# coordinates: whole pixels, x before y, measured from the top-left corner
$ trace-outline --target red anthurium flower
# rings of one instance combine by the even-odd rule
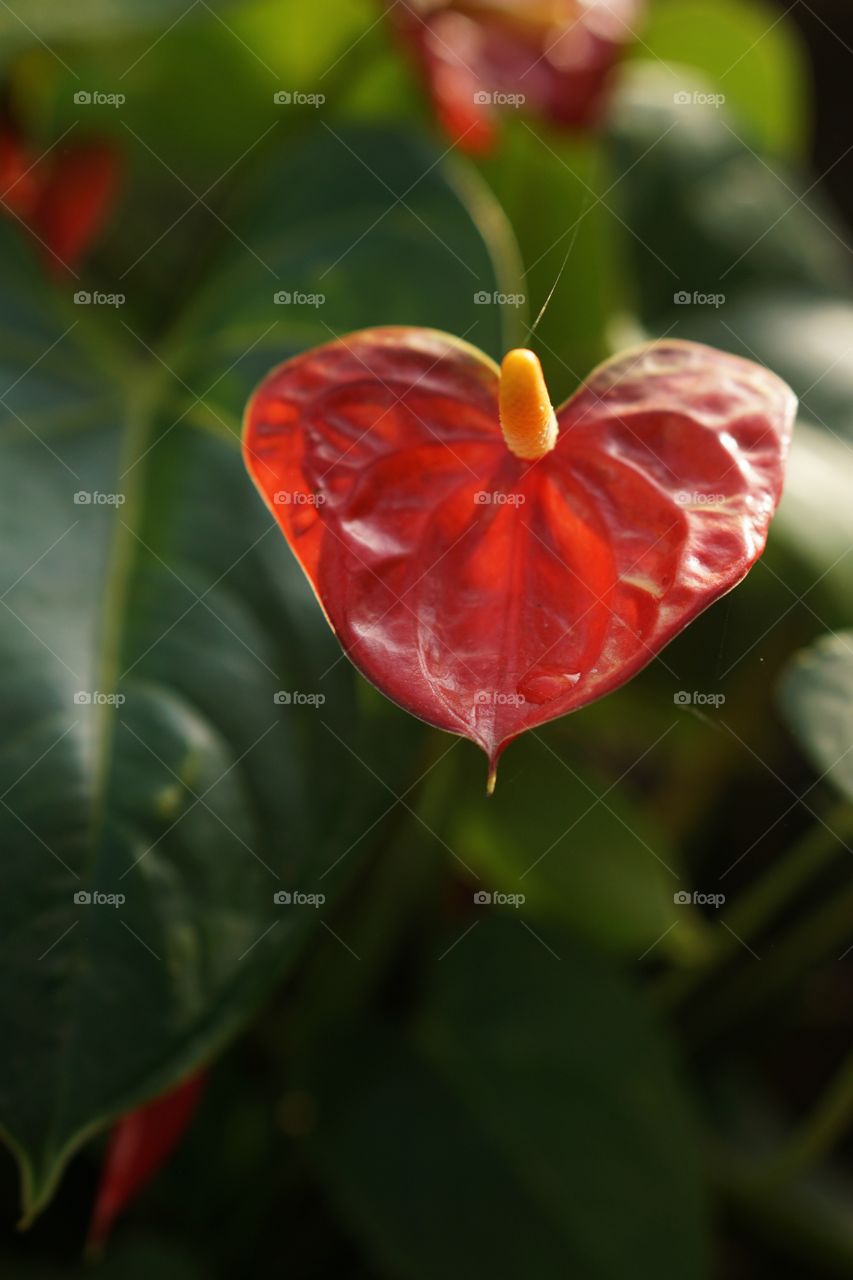
[[[501,750],[519,733],[583,706],[625,683],[706,607],[738,583],[760,555],[778,501],[796,401],[778,377],[748,361],[692,343],[663,340],[611,359],[555,414],[533,352],[510,351],[500,368],[474,347],[448,335],[424,329],[388,328],[363,331],[297,357],[271,372],[247,408],[243,450],[248,469],[279,523],[350,660],[385,694],[427,722],[474,740],[489,755],[491,784]]]
[[[0,123],[0,207],[27,224],[37,238],[47,267],[55,273],[76,267],[102,229],[114,203],[120,176],[119,159],[113,147],[100,141],[85,141],[38,158],[13,125]]]
[[[610,73],[626,45],[633,39],[644,5],[642,0],[388,0],[389,15],[404,42],[414,53],[443,127],[461,148],[475,153],[489,150],[495,139],[494,113],[504,106],[519,106],[560,126],[584,129],[596,123],[603,105]]]
[[[152,1102],[121,1117],[112,1130],[99,1185],[89,1231],[88,1247],[91,1252],[102,1251],[115,1220],[125,1207],[157,1173],[179,1142],[190,1122],[198,1105],[205,1080],[205,1072],[190,1077],[181,1085]]]
[[[103,142],[91,141],[62,152],[52,165],[31,216],[31,225],[48,250],[50,266],[60,269],[62,264],[70,268],[76,266],[100,234],[113,206],[119,181],[119,162],[114,148]]]

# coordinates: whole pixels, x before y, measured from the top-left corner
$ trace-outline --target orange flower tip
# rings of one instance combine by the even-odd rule
[[[504,357],[501,367],[499,390],[499,406],[501,427],[507,446],[514,455],[526,461],[535,461],[543,457],[556,446],[558,435],[558,426],[538,357],[529,349],[514,349]]]

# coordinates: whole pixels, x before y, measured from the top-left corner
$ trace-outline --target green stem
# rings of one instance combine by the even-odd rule
[[[761,1179],[762,1184],[772,1189],[785,1185],[817,1164],[843,1136],[845,1131],[853,1120],[853,1053],[847,1059],[813,1110],[790,1141],[768,1165]]]
[[[841,805],[830,811],[822,823],[817,823],[771,867],[769,871],[746,890],[735,903],[728,919],[729,926],[744,937],[755,937],[802,888],[829,863],[848,834],[853,833],[853,812],[848,805]],[[730,949],[736,948],[737,941],[731,938]]]
[[[730,1153],[721,1154],[713,1173],[717,1189],[731,1210],[774,1247],[803,1262],[810,1277],[819,1275],[849,1277],[853,1272],[853,1238],[846,1195],[831,1188],[807,1187],[801,1184],[772,1189],[757,1179],[753,1168]]]
[[[696,1039],[703,1042],[750,1014],[755,1008],[801,975],[808,966],[820,963],[835,951],[849,947],[853,931],[853,887],[842,894],[838,894],[785,937],[775,948],[770,959],[752,965],[751,970],[741,971],[736,988],[731,986],[725,994],[709,999],[703,1004],[701,1020],[695,1028]]]
[[[825,868],[853,830],[853,808],[846,803],[833,808],[821,823],[817,823],[752,885],[742,893],[724,919],[728,928],[721,929],[715,946],[702,966],[668,974],[658,987],[661,1002],[668,1006],[681,1001],[747,943],[753,941],[809,881]]]

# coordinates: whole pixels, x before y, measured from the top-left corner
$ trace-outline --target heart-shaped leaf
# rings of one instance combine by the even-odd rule
[[[338,945],[318,924],[324,905],[274,902],[274,893],[321,892],[331,905],[405,777],[415,743],[386,731],[380,699],[364,703],[294,564],[276,554],[275,527],[256,499],[239,457],[239,411],[276,345],[294,352],[360,315],[367,324],[389,311],[435,323],[462,314],[493,348],[499,344],[500,308],[475,305],[474,288],[499,288],[486,241],[445,176],[436,152],[385,130],[318,139],[267,157],[259,181],[243,180],[218,255],[194,291],[180,290],[181,322],[150,352],[129,310],[72,305],[73,288],[49,287],[18,228],[0,220],[2,444],[0,472],[0,850],[0,945],[5,976],[0,1001],[0,1123],[22,1166],[27,1211],[44,1204],[68,1155],[91,1130],[164,1090],[208,1059],[244,1022],[311,936]],[[406,274],[385,271],[386,261],[405,252]],[[388,188],[411,193],[389,211]],[[460,288],[458,257],[475,273]],[[324,292],[322,307],[300,298]],[[497,212],[481,194],[489,224]]]
[[[500,370],[482,353],[445,333],[387,327],[358,333],[292,360],[271,373],[250,402],[243,441],[247,466],[295,552],[349,658],[388,696],[429,723],[473,739],[488,755],[493,776],[503,746],[524,730],[576,709],[627,682],[700,612],[742,579],[763,549],[770,519],[778,501],[795,405],[791,391],[774,375],[746,361],[695,344],[664,342],[637,349],[601,366],[559,412],[557,446],[533,464],[509,452],[501,431],[498,404]]]

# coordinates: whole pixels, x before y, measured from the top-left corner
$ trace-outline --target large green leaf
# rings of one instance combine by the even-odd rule
[[[0,6],[0,40],[45,46],[46,42],[106,41],[139,34],[148,40],[139,49],[140,54],[189,20],[196,23],[218,21],[233,32],[234,36],[277,74],[292,73],[295,67],[313,67],[321,75],[343,48],[353,46],[376,16],[371,0],[315,0],[311,7],[269,3],[265,0],[174,0],[76,0],[72,5],[63,0],[27,0],[26,6]],[[76,62],[76,49],[69,57]]]
[[[276,361],[352,327],[397,321],[454,328],[498,355],[500,309],[475,305],[474,290],[499,287],[486,239],[449,183],[436,153],[391,133],[323,134],[287,154],[269,153],[257,182],[243,182],[215,261],[191,298],[178,289],[179,318],[154,353],[109,306],[71,306],[71,287],[49,289],[14,228],[0,226],[3,418],[0,478],[0,697],[4,735],[0,753],[0,936],[2,943],[0,1122],[21,1163],[28,1212],[44,1203],[68,1155],[89,1131],[198,1066],[242,1023],[318,924],[317,908],[275,905],[274,890],[333,893],[369,842],[363,838],[394,799],[416,724],[374,696],[364,701],[307,587],[245,476],[238,448],[241,409],[256,380]],[[75,893],[124,894],[121,906],[77,903]],[[493,248],[499,215],[479,192]],[[297,295],[323,292],[324,305],[297,301]]]
[[[98,1274],[101,1280],[148,1280],[153,1273],[161,1280],[202,1280],[204,1272],[187,1251],[158,1239],[137,1235],[129,1241],[121,1241],[111,1246],[108,1255],[98,1263]],[[27,1257],[18,1257],[10,1254],[1,1256],[5,1280],[83,1280],[92,1274],[91,1264],[81,1260],[77,1263],[39,1262]]]
[[[9,87],[18,112],[26,119],[30,132],[45,139],[45,147],[64,130],[114,135],[124,147],[136,134],[173,169],[160,170],[167,188],[184,198],[181,178],[201,193],[211,184],[274,123],[284,130],[341,116],[341,95],[351,79],[352,52],[361,49],[360,37],[377,16],[371,0],[316,0],[311,6],[271,5],[265,0],[224,6],[189,5],[174,24],[159,23],[156,44],[151,33],[102,23],[79,44],[57,43],[54,58],[39,43],[14,63]],[[81,103],[74,95],[95,89],[104,91],[103,99]],[[290,104],[276,103],[274,95],[281,90],[291,94]],[[292,101],[298,93],[316,95],[310,102]],[[77,7],[61,4],[58,11],[70,17]],[[141,4],[138,11],[143,15],[157,8]],[[226,84],[228,93],[216,93],[216,86]],[[117,106],[111,95],[122,95]]]
[[[821,776],[827,777],[847,799],[853,801],[853,630],[824,636],[812,646],[798,655],[788,669],[782,687],[782,706],[794,732]]]
[[[0,9],[0,41],[27,44],[72,39],[102,38],[140,29],[161,31],[185,17],[196,6],[180,0],[76,0],[73,5],[60,0],[28,0],[26,6],[3,5]],[[227,8],[227,0],[212,0],[203,7],[216,9]]]
[[[424,1012],[412,1037],[361,1035],[321,1072],[317,1128],[309,1143],[322,1175],[351,1225],[390,1273],[420,1280],[511,1280],[522,1274],[550,1280],[572,1275],[591,1280],[701,1279],[707,1272],[704,1205],[695,1132],[666,1046],[631,987],[594,957],[549,930],[536,937],[516,921],[493,919],[445,938]]]
[[[56,45],[64,60],[53,58],[38,44],[12,67],[8,91],[35,153],[47,152],[59,136],[78,142],[87,135],[110,140],[123,157],[119,212],[98,242],[96,258],[104,274],[117,281],[147,330],[158,326],[162,309],[188,275],[194,281],[211,236],[221,232],[220,215],[246,160],[251,164],[272,144],[317,130],[337,134],[353,114],[348,101],[352,84],[375,79],[375,68],[361,66],[362,54],[380,40],[386,24],[378,22],[373,0],[317,0],[308,7],[255,0],[219,14],[198,5],[153,41],[150,32],[123,35],[106,25],[95,38],[72,46]],[[365,171],[364,182],[375,190],[379,217],[385,192],[379,179]],[[324,177],[334,189],[334,169],[346,148],[329,147],[334,166]],[[78,91],[102,90],[101,101],[78,102]],[[476,284],[464,261],[458,263],[460,283]],[[404,116],[395,95],[394,127]],[[400,58],[386,51],[385,60],[403,66]],[[331,208],[338,207],[341,191],[335,189]],[[117,92],[124,98],[117,107],[109,98]],[[158,209],[157,225],[152,227],[151,208]],[[388,120],[387,97],[381,119]],[[488,200],[481,208],[490,217]]]
[[[697,69],[703,84],[695,86],[700,93],[707,88],[723,96],[729,109],[741,119],[761,150],[801,154],[808,144],[810,122],[807,54],[793,21],[763,0],[654,0],[634,51],[636,56]]]
[[[702,340],[719,340],[721,344],[767,365],[787,380],[800,397],[802,415],[853,447],[853,372],[849,356],[853,339],[853,302],[829,292],[822,293],[810,288],[797,290],[772,287],[769,282],[748,296],[734,297],[716,317],[698,315],[691,319],[691,334]],[[850,284],[845,275],[839,275],[839,283]]]
[[[637,286],[636,300],[642,320],[653,330],[670,330],[677,336],[700,336],[730,350],[740,343],[732,309],[757,289],[792,292],[809,291],[841,298],[849,277],[849,257],[841,228],[811,182],[763,154],[746,124],[727,108],[693,100],[695,94],[711,90],[688,73],[668,74],[666,69],[640,65],[622,81],[611,124],[616,186],[610,198],[634,232],[627,242]],[[707,300],[712,296],[721,299],[719,307]],[[679,93],[691,101],[678,103]]]
[[[822,440],[805,428],[791,455],[788,490],[778,529],[830,588],[845,593],[850,571],[847,503],[841,497],[850,465],[853,436],[853,378],[849,354],[853,340],[853,283],[846,240],[816,183],[790,172],[759,152],[741,120],[722,109],[699,105],[677,106],[664,73],[646,70],[624,85],[613,125],[614,152],[625,174],[618,187],[623,213],[639,235],[631,250],[638,284],[637,309],[647,330],[703,341],[761,362],[787,380],[801,399],[801,418],[822,428],[828,435]],[[840,500],[827,503],[826,494],[838,490]]]

